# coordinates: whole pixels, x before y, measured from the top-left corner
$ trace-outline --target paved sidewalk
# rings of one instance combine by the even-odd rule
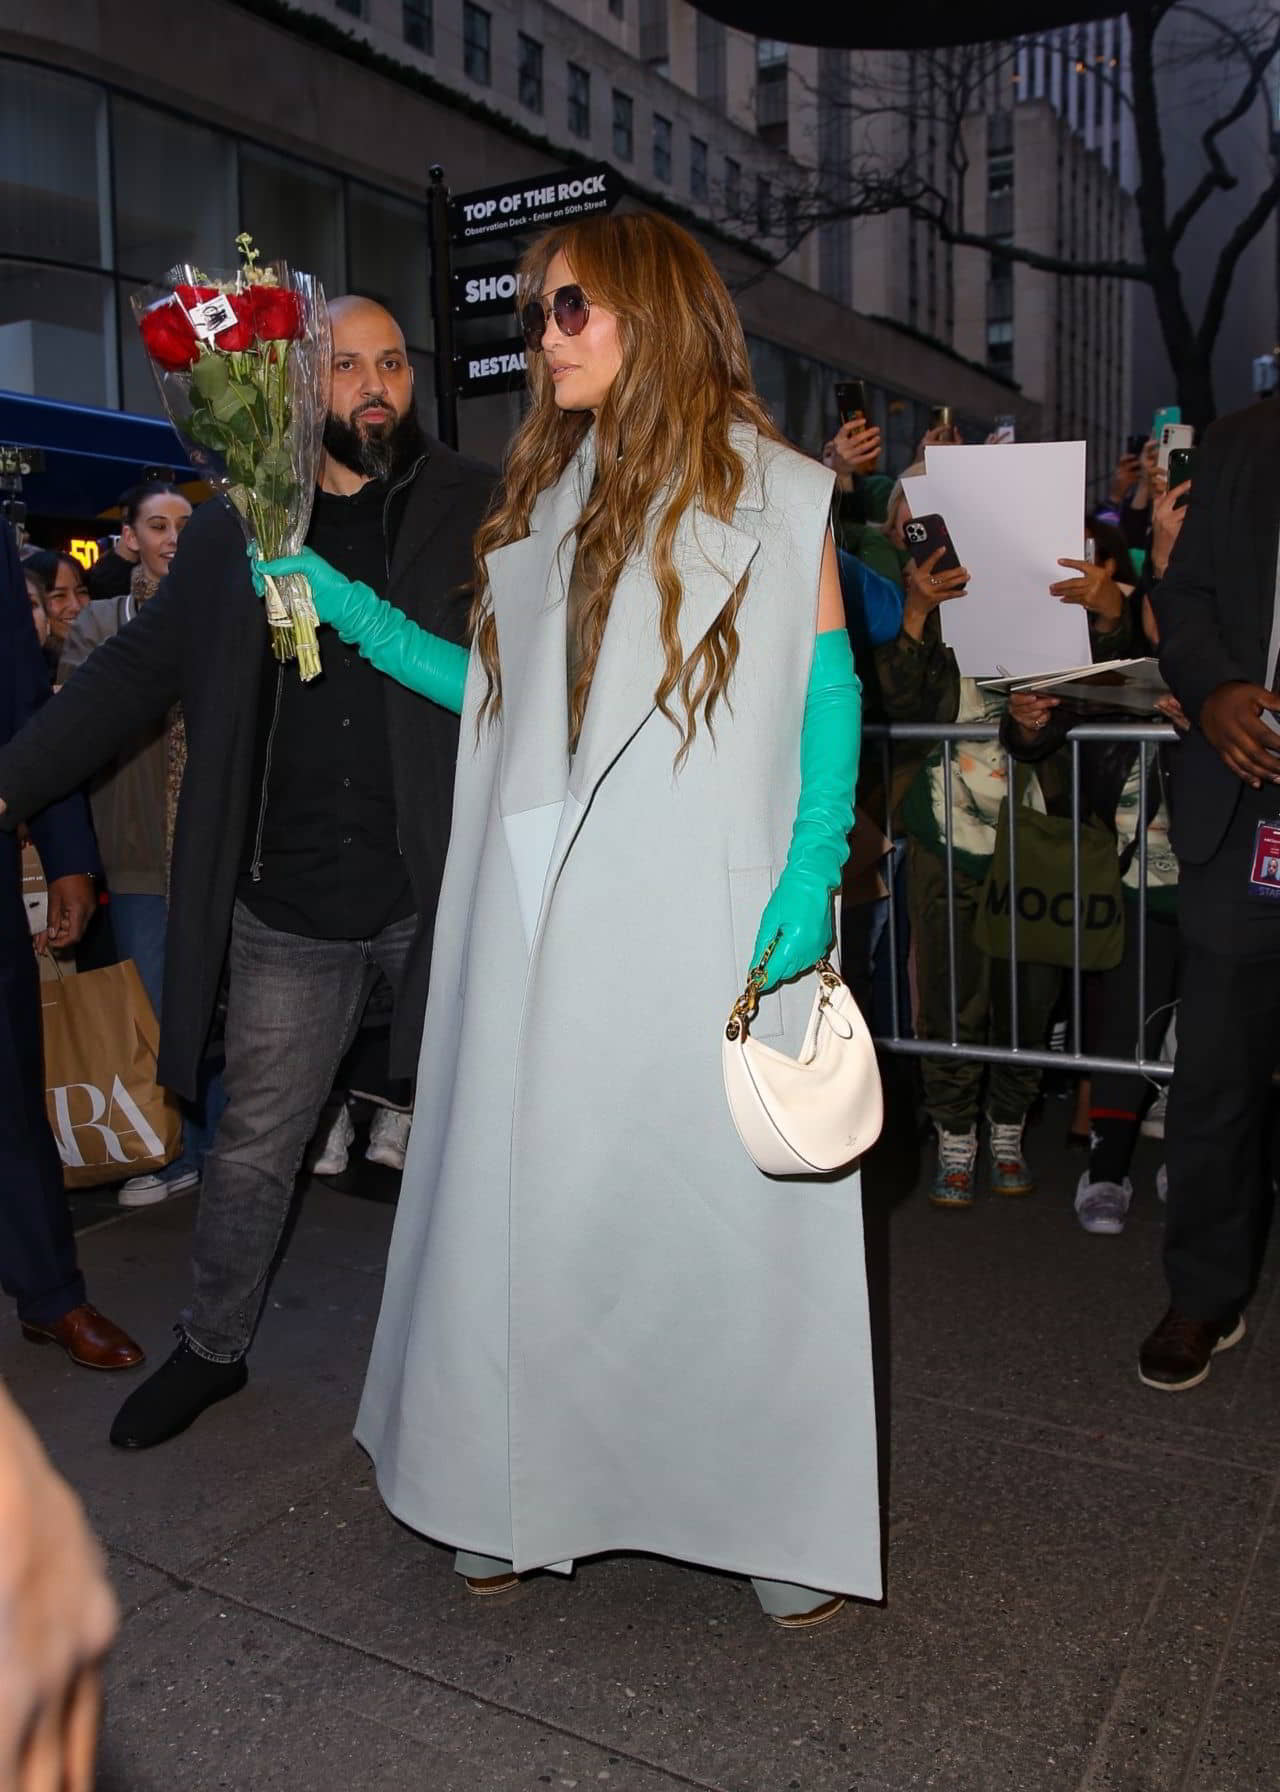
[[[1250,1335],[1195,1393],[1168,1397],[1141,1388],[1133,1366],[1137,1340],[1162,1309],[1155,1146],[1143,1145],[1135,1216],[1120,1239],[1083,1235],[1069,1207],[1080,1160],[1061,1151],[1062,1109],[1055,1105],[1030,1142],[1042,1192],[1023,1202],[985,1197],[966,1215],[931,1210],[909,1142],[890,1140],[868,1178],[875,1283],[883,1299],[883,1366],[890,1446],[888,1604],[853,1609],[813,1636],[784,1635],[764,1622],[745,1583],[645,1558],[586,1562],[569,1581],[545,1575],[502,1601],[467,1600],[444,1553],[395,1523],[382,1507],[350,1430],[377,1307],[391,1208],[314,1184],[255,1348],[249,1387],[171,1445],[135,1458],[109,1449],[106,1427],[131,1378],[87,1374],[5,1332],[3,1372],[87,1506],[109,1549],[127,1620],[111,1667],[100,1792],[382,1792],[517,1792],[596,1787],[612,1792],[892,1792],[924,1786],[966,1792],[1225,1792],[1280,1784],[1280,1520],[1280,1318],[1274,1262],[1250,1315]],[[81,1241],[94,1297],[161,1358],[185,1283],[192,1201],[185,1198],[90,1229]]]

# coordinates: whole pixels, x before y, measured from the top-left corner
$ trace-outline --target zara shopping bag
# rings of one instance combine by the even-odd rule
[[[134,963],[126,963],[41,983],[47,1111],[63,1167],[64,1184],[70,1188],[92,1186],[158,1170],[179,1155],[182,1143],[182,1117],[174,1097],[156,1083],[158,1024]]]

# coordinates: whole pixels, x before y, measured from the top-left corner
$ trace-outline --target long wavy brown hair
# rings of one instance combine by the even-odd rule
[[[678,630],[683,590],[672,552],[678,523],[692,504],[728,523],[744,485],[744,466],[729,440],[730,425],[747,421],[770,439],[781,440],[754,389],[742,327],[731,297],[708,255],[688,233],[660,215],[640,212],[577,222],[549,232],[533,245],[519,269],[520,304],[543,292],[547,267],[559,252],[591,302],[617,316],[622,366],[596,417],[596,479],[576,525],[576,571],[584,592],[579,621],[582,662],[570,698],[570,737],[576,743],[617,583],[626,563],[647,549],[660,600],[659,629],[665,664],[655,703],[681,734],[677,762],[689,752],[701,715],[710,731],[716,706],[725,700],[739,650],[736,621],[747,586],[744,577],[686,666]],[[476,537],[472,631],[489,683],[480,721],[501,711],[497,633],[483,558],[495,548],[527,536],[535,498],[559,479],[592,425],[591,413],[559,410],[542,353],[530,356],[532,406],[509,448],[503,486]],[[683,719],[672,708],[678,693]]]

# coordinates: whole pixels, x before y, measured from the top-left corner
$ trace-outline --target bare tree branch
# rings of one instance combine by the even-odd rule
[[[1206,359],[1212,354],[1222,323],[1233,279],[1239,260],[1280,202],[1280,175],[1276,176],[1237,224],[1221,251],[1204,308],[1196,339],[1199,350]]]
[[[1175,250],[1192,221],[1215,191],[1230,191],[1239,184],[1239,177],[1229,169],[1218,146],[1218,138],[1247,113],[1262,91],[1268,69],[1280,51],[1280,29],[1260,48],[1250,50],[1245,39],[1224,21],[1212,19],[1197,8],[1187,6],[1186,13],[1214,27],[1231,40],[1250,68],[1248,76],[1235,102],[1230,109],[1212,122],[1202,134],[1201,143],[1209,165],[1196,187],[1168,223],[1169,240]]]

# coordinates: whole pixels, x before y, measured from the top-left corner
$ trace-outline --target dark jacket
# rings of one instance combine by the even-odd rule
[[[1194,865],[1207,862],[1219,849],[1244,787],[1198,729],[1203,701],[1221,684],[1232,681],[1268,683],[1266,659],[1273,618],[1280,525],[1280,400],[1267,400],[1219,421],[1208,430],[1200,448],[1186,516],[1165,576],[1152,598],[1160,635],[1159,668],[1193,726],[1177,748],[1171,807],[1171,842],[1179,857]]]
[[[221,499],[201,507],[186,527],[168,579],[132,622],[97,649],[49,707],[0,754],[0,794],[11,806],[1,825],[11,825],[86,779],[178,700],[184,711],[189,751],[174,840],[159,1072],[160,1080],[183,1095],[194,1096],[199,1066],[217,1001],[247,826],[262,793],[253,784],[265,614],[250,581],[244,536],[230,506]],[[416,1064],[427,991],[434,918],[449,833],[458,719],[399,685],[388,685],[386,705],[400,842],[415,894],[418,925],[392,1027],[392,1073],[411,1076]],[[393,540],[388,599],[424,627],[455,642],[464,641],[473,537],[494,486],[493,471],[435,443],[388,497],[388,538]],[[277,676],[298,677],[291,664]]]
[[[50,701],[52,694],[47,668],[34,629],[13,535],[7,523],[0,521],[0,743],[6,742]],[[40,857],[47,882],[72,874],[102,874],[85,798],[77,791],[29,816],[29,830]],[[18,845],[14,832],[0,832],[0,932],[7,940],[12,932],[27,952],[25,915],[18,897]]]

